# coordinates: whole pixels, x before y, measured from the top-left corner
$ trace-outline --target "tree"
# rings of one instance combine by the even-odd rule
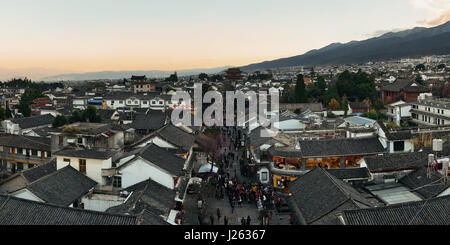
[[[53,128],[57,128],[67,124],[67,120],[65,116],[61,115],[57,115],[59,116],[55,117],[54,122],[53,120],[52,126]]]
[[[72,113],[68,120],[68,121],[71,125],[73,123],[82,121],[82,119],[80,113],[79,114],[78,110],[74,110],[73,112],[72,110]]]
[[[420,65],[415,66],[415,70],[418,71],[425,71],[426,69],[425,65],[423,64],[418,64]]]
[[[99,114],[98,115],[96,107],[88,106],[86,110],[84,110],[81,116],[82,121],[90,123],[99,123],[101,122],[101,118]]]
[[[338,101],[337,100],[333,98],[329,103],[328,105],[328,109],[333,110],[338,110],[340,109],[340,105]]]
[[[19,109],[19,112],[23,114],[25,117],[29,117],[31,113],[30,105],[34,102],[32,101],[38,98],[41,98],[48,97],[44,95],[40,89],[26,89],[24,93],[22,95],[20,101],[18,106],[17,104],[17,109]]]
[[[199,74],[198,78],[203,81],[208,79],[209,78],[207,74],[206,73],[203,73]]]
[[[443,93],[443,97],[445,98],[449,98],[450,100],[450,83],[449,81],[445,87],[444,86]]]
[[[424,84],[424,80],[423,80],[421,75],[419,73],[416,77],[415,81],[420,84],[423,85]]]
[[[336,85],[338,92],[340,96],[344,96],[344,95],[348,96],[349,100],[353,101],[357,100],[361,101],[367,98],[371,99],[375,99],[376,95],[375,79],[373,75],[369,75],[366,73],[360,70],[356,73],[350,72],[347,70],[342,73],[338,75],[338,79]]]
[[[5,111],[5,115],[7,119],[12,117],[12,113],[10,109],[9,110],[9,106],[7,106]]]
[[[326,88],[326,83],[323,77],[319,76],[318,79],[318,80],[312,87],[309,91],[309,93],[310,97],[315,98],[322,102],[323,102],[324,92],[325,94]]]
[[[361,117],[364,117],[369,118],[374,120],[378,120],[379,118],[379,116],[377,112],[373,109],[371,110],[367,113],[362,114]]]
[[[294,89],[288,84],[287,83],[284,87],[281,98],[280,97],[281,103],[294,103],[295,101]]]
[[[336,86],[333,85],[328,87],[324,94],[324,100],[323,98],[324,105],[328,105],[332,99],[337,99],[335,100],[340,101],[340,97]]]
[[[304,82],[304,78],[302,74],[299,74],[297,78],[297,82],[295,88],[295,103],[308,103],[308,99],[306,89],[306,87]]]
[[[6,114],[5,109],[4,109],[0,107],[0,121],[7,119],[6,118]]]
[[[342,103],[344,112],[344,117],[347,117],[348,116],[349,104],[349,103],[346,97],[344,95]]]

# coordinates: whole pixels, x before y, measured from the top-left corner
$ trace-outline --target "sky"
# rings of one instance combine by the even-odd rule
[[[175,70],[229,66],[237,66],[301,54],[313,49],[320,48],[334,42],[346,42],[365,39],[391,31],[397,31],[419,26],[429,27],[438,25],[450,20],[450,0],[274,0],[270,1],[266,0],[122,0],[0,0],[0,71],[44,70],[44,73],[56,73],[131,70]]]

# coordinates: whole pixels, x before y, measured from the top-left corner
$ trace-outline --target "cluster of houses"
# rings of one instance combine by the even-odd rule
[[[69,89],[46,92],[49,98],[33,101],[32,117],[19,117],[3,120],[0,135],[0,224],[27,224],[176,225],[176,218],[183,209],[188,187],[192,182],[198,151],[198,136],[204,128],[171,123],[171,109],[181,106],[186,102],[172,100],[172,95],[181,90],[192,92],[194,81],[183,80],[169,84],[149,80],[143,76],[133,76],[127,86],[107,85],[105,92],[85,91],[81,94]],[[405,81],[393,81],[379,88],[384,101],[397,101],[386,106],[388,121],[401,125],[406,122],[415,125],[409,128],[393,127],[385,122],[360,117],[371,108],[364,102],[351,102],[347,113],[340,111],[332,112],[339,117],[327,117],[328,111],[321,103],[295,104],[280,104],[279,110],[273,111],[269,107],[265,114],[279,114],[279,121],[273,125],[279,133],[272,137],[263,137],[262,132],[272,130],[254,122],[248,110],[242,142],[246,167],[259,183],[271,186],[285,195],[296,224],[310,225],[319,224],[367,225],[392,224],[449,224],[450,183],[448,179],[448,164],[450,156],[450,100],[430,96],[430,89],[411,80]],[[230,69],[225,76],[240,91],[281,91],[289,80],[248,82],[238,69]],[[55,117],[62,115],[69,117],[74,110],[84,110],[94,106],[102,119],[102,123],[76,122],[59,127],[52,126]],[[222,91],[227,85],[222,81],[208,82],[213,90]]]

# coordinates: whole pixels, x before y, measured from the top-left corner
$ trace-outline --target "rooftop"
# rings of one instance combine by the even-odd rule
[[[100,212],[77,209],[48,204],[26,200],[4,195],[0,195],[0,225],[134,225],[138,224],[138,219],[136,216],[116,215]]]

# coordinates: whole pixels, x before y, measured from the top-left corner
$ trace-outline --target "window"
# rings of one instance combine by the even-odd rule
[[[134,105],[135,103],[137,106],[138,102],[139,101],[135,101]]]
[[[32,156],[38,156],[38,151],[36,150],[32,150]]]
[[[77,139],[78,144],[82,144],[83,143],[83,139],[81,137]]]
[[[121,101],[119,101],[120,104],[124,104],[123,103],[122,99]]]
[[[159,101],[159,104],[162,105],[163,105],[164,102],[163,101]]]
[[[113,179],[113,187],[116,188],[121,188],[122,186],[121,180],[121,176],[114,176]]]
[[[68,163],[70,164],[71,160],[69,159],[64,158],[63,161],[63,162]]]
[[[86,160],[84,159],[79,159],[79,172],[84,173],[82,174],[86,174]]]
[[[261,172],[261,181],[268,181],[268,173],[266,172]]]
[[[23,169],[23,163],[17,163],[16,166],[16,171],[22,171]]]
[[[396,152],[400,151],[404,151],[404,141],[397,141],[395,142],[394,143],[394,151]]]

